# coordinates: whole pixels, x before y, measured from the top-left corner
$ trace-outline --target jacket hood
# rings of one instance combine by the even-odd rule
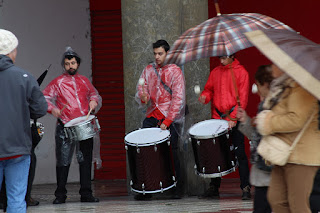
[[[0,55],[0,71],[3,71],[11,67],[12,66],[14,66],[13,62],[8,56],[4,55]]]

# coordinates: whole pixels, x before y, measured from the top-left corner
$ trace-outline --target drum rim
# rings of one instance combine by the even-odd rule
[[[125,140],[125,144],[136,147],[141,147],[155,145],[162,143],[168,140],[171,136],[169,134],[169,136],[161,140],[153,142],[148,143],[140,144],[129,142]]]
[[[222,177],[236,171],[236,169],[238,166],[237,162],[235,165],[236,166],[234,166],[231,168],[225,171],[218,173],[214,173],[208,174],[199,172],[197,169],[196,167],[195,170],[196,175],[197,175],[204,178],[211,178]]]
[[[70,123],[74,120],[80,118],[84,118],[88,116],[81,116],[73,119],[69,121],[65,124],[64,125],[65,128],[74,127],[72,126],[77,126],[88,123],[89,122],[95,118],[97,117],[94,115],[89,115],[88,119],[84,120],[83,122],[71,125],[68,124]]]
[[[218,137],[227,133],[229,130],[228,128],[221,132],[216,134],[208,135],[201,135],[201,136],[192,134],[191,135],[190,130],[195,127],[195,125],[199,124],[203,122],[208,122],[213,120],[217,120],[225,122],[228,122],[222,119],[208,119],[210,120],[201,121],[196,123],[191,127],[188,130],[188,134],[189,134],[191,138],[198,139],[210,139]]]
[[[141,147],[155,145],[162,143],[168,140],[169,138],[170,140],[171,135],[169,130],[162,130],[164,131],[168,131],[169,135],[166,137],[160,140],[147,143],[141,144],[139,144],[127,141],[126,138],[128,135],[134,132],[139,130],[150,129],[155,129],[155,128],[159,129],[161,128],[153,127],[151,128],[144,128],[132,131],[125,136],[124,141],[125,139],[125,144],[136,147]]]
[[[174,187],[176,187],[176,182],[173,183],[173,184],[165,188],[160,189],[151,191],[147,191],[145,190],[143,191],[135,189],[131,186],[131,190],[135,192],[143,194],[144,193],[148,194],[148,193],[152,194],[150,193],[157,193],[165,191],[170,189]]]

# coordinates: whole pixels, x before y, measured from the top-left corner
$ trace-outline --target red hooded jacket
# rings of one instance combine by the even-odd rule
[[[236,118],[237,109],[238,109],[235,89],[233,84],[231,72],[230,65],[225,66],[221,65],[211,71],[203,92],[200,94],[206,97],[205,104],[211,101],[211,106],[212,118],[217,119],[222,119],[216,110],[217,108],[221,113],[225,114],[227,110],[231,110],[233,106],[235,107],[233,111],[229,114],[231,118]],[[231,64],[234,73],[239,95],[241,108],[245,109],[248,101],[249,85],[249,77],[248,73],[245,69],[239,62],[236,58]],[[231,120],[226,117],[225,120]]]

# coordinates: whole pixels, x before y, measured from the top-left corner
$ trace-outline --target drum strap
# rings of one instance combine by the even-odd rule
[[[170,95],[172,95],[172,91],[170,87],[165,84],[162,80],[158,72],[154,63],[152,65],[154,69],[154,70],[158,77],[161,82],[161,83],[166,91],[170,93]]]
[[[232,112],[234,112],[232,111],[236,108],[235,107],[234,105],[230,110],[231,111],[228,111],[228,113],[223,114],[224,113],[220,112],[216,107],[215,109],[217,113],[218,113],[221,118],[224,118],[229,115],[227,114],[229,113],[230,114]]]
[[[58,123],[64,128],[64,126],[63,122],[59,119],[57,119]]]

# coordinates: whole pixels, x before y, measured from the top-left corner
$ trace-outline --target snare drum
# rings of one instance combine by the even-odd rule
[[[131,190],[138,193],[154,193],[166,191],[176,185],[176,181],[172,164],[173,160],[170,148],[170,132],[167,130],[162,130],[159,128],[146,128],[134,131],[125,136],[125,141],[128,159],[131,178],[130,184],[131,186]]]
[[[83,116],[73,119],[65,124],[64,126],[64,130],[67,138],[71,140],[81,141],[86,139],[91,138],[100,131],[100,126],[98,122],[98,120],[95,115],[90,115],[87,120],[87,116]]]
[[[229,137],[228,130],[228,122],[224,120],[215,119],[211,119],[197,123],[190,128],[188,132],[190,136],[192,144],[194,154],[195,162],[195,171],[197,175],[207,178],[221,177],[235,171],[236,169],[236,160],[234,152],[234,148]]]

